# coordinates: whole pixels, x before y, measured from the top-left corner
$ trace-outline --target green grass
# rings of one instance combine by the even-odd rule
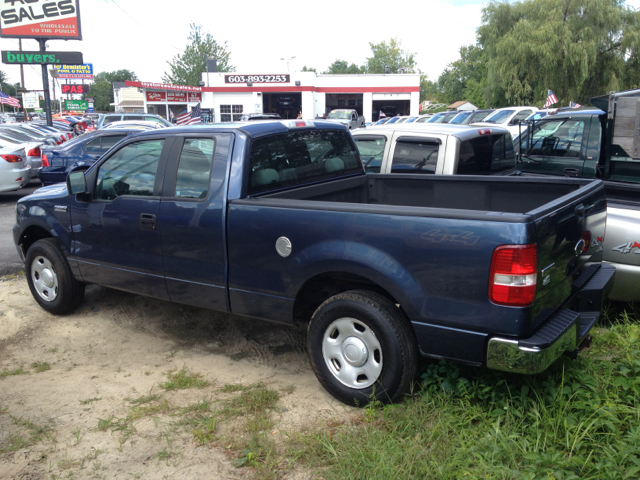
[[[324,479],[446,479],[469,478],[514,479],[640,479],[640,325],[631,321],[636,312],[628,309],[613,320],[605,319],[594,336],[593,347],[582,353],[577,361],[562,359],[545,372],[535,376],[512,375],[443,362],[428,365],[422,374],[418,391],[398,405],[370,405],[346,425],[328,423],[293,436],[288,446],[287,457],[298,459],[313,468],[321,468]]]
[[[191,372],[185,365],[179,370],[166,373],[168,381],[160,384],[160,387],[168,391],[193,388],[203,388],[209,385],[211,383],[203,378],[202,374]]]
[[[41,373],[50,370],[51,368],[50,364],[47,362],[35,362],[31,364],[31,366],[35,371],[37,373]]]
[[[51,433],[52,429],[48,426],[38,425],[29,420],[9,415],[9,417],[14,428],[9,433],[8,439],[0,443],[0,454],[14,452],[21,449],[26,448],[46,440],[55,441]]]
[[[9,376],[20,375],[25,373],[24,368],[21,366],[16,369],[12,370],[4,369],[0,372],[0,379],[2,379]]]

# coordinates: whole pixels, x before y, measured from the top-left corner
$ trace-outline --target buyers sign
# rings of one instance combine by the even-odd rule
[[[3,0],[0,4],[0,36],[7,38],[36,38],[59,39],[82,39],[79,8],[79,0]]]

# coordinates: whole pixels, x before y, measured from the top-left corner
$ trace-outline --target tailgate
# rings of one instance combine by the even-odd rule
[[[602,244],[604,239],[606,215],[606,199],[603,181],[597,180],[588,183],[577,190],[537,209],[528,213],[534,216],[538,248],[538,276],[533,318],[543,321],[545,315],[538,315],[542,310],[559,308],[569,298],[573,281],[579,274],[580,268],[587,262],[598,262],[602,260]]]

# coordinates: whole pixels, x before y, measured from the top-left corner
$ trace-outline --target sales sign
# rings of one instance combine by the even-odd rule
[[[287,75],[225,75],[225,83],[237,84],[250,82],[253,83],[290,83],[290,75],[286,74]]]
[[[54,67],[58,71],[57,78],[70,78],[93,79],[93,64],[61,64]]]
[[[89,85],[63,84],[61,88],[63,94],[89,94]]]
[[[84,111],[88,110],[88,102],[85,100],[66,100],[65,103],[65,109],[68,111]]]
[[[200,93],[194,93],[191,92],[187,93],[187,101],[190,102],[202,102],[202,94]]]
[[[34,38],[82,40],[79,7],[79,0],[4,0],[0,6],[0,37],[9,38]]]
[[[168,93],[167,91],[167,101],[170,102],[177,102],[186,103],[186,92],[173,92],[169,91]]]
[[[151,92],[147,91],[146,94],[147,102],[157,102],[162,101],[162,102],[166,101],[166,93],[164,92]]]
[[[49,51],[45,52],[35,51],[2,51],[2,63],[7,64],[19,64],[42,65],[52,64],[56,65],[64,63],[83,63],[83,56],[81,52],[55,52]]]

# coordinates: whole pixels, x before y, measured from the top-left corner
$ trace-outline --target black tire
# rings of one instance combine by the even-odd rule
[[[54,239],[48,238],[36,241],[29,249],[26,256],[25,268],[28,284],[33,296],[42,308],[54,314],[63,314],[71,312],[78,307],[84,298],[85,284],[76,280],[64,255]]]
[[[368,291],[353,290],[333,296],[323,303],[314,313],[308,328],[308,349],[313,370],[323,387],[333,396],[344,403],[355,406],[363,406],[372,401],[387,403],[393,402],[408,390],[415,376],[419,356],[414,333],[408,319],[392,301],[382,295]],[[366,356],[357,351],[359,358],[355,364],[347,365],[345,345],[354,339],[360,340],[367,348],[366,361],[364,366],[356,365]],[[370,378],[366,375],[357,375],[357,379],[364,387],[348,385],[338,378],[344,368],[340,362],[345,362],[345,375],[350,367],[355,373],[366,367],[375,373]],[[328,350],[326,358],[322,346],[330,347],[334,335],[342,353],[330,360],[331,354]],[[367,338],[371,338],[367,328],[372,332],[380,349],[368,343]],[[376,356],[381,369],[375,379]],[[341,322],[347,322],[342,333]],[[358,337],[361,328],[363,337]],[[348,330],[353,327],[359,331]]]

